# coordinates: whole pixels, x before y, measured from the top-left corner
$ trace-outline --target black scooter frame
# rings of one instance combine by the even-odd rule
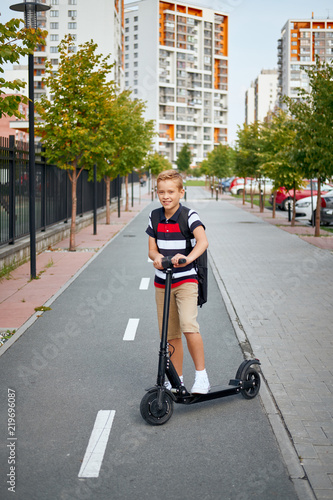
[[[165,423],[171,417],[173,410],[173,402],[188,405],[215,399],[221,398],[240,393],[247,399],[252,399],[258,394],[260,387],[260,375],[253,365],[260,365],[259,359],[244,360],[238,368],[235,378],[230,380],[228,386],[220,386],[212,387],[210,391],[206,394],[195,394],[189,393],[184,385],[183,386],[171,360],[168,347],[167,336],[169,316],[172,273],[173,266],[170,257],[166,257],[161,261],[166,272],[165,292],[163,314],[161,339],[160,343],[158,367],[157,381],[155,386],[147,390],[147,394],[142,398],[140,409],[143,418],[152,425],[160,425]],[[167,377],[172,386],[171,390],[166,389],[164,385],[165,381],[165,377]]]

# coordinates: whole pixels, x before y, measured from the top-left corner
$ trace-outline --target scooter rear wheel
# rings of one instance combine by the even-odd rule
[[[261,380],[258,371],[250,366],[243,371],[240,378],[243,383],[251,383],[252,386],[241,389],[242,396],[246,399],[251,399],[257,396],[260,389]]]
[[[161,425],[167,422],[171,417],[173,413],[173,402],[172,398],[167,391],[164,392],[162,404],[159,409],[158,402],[158,390],[157,388],[147,393],[142,399],[140,406],[140,411],[142,416],[145,421],[151,425]]]

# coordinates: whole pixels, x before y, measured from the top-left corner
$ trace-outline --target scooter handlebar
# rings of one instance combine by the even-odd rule
[[[168,256],[162,258],[162,265],[164,269],[173,268],[172,257]],[[180,264],[184,264],[186,263],[186,259],[184,258],[180,258],[178,262]]]

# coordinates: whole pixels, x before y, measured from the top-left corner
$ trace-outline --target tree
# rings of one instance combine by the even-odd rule
[[[294,119],[296,133],[293,148],[294,157],[299,163],[304,171],[306,177],[310,179],[317,178],[318,182],[315,236],[320,236],[320,216],[321,196],[320,187],[322,182],[333,175],[333,153],[332,149],[333,139],[333,64],[321,62],[317,56],[315,65],[305,70],[309,78],[310,90],[308,93],[305,89],[298,89],[298,95],[301,99],[295,100],[286,97],[285,100]]]
[[[115,96],[108,102],[106,112],[106,126],[104,131],[107,136],[107,147],[105,151],[105,161],[101,165],[99,172],[100,178],[104,177],[107,188],[107,224],[110,223],[109,195],[110,191],[110,181],[118,175],[126,176],[126,203],[125,210],[128,210],[129,205],[128,186],[128,174],[137,168],[141,167],[145,157],[151,147],[152,139],[154,132],[154,124],[152,120],[145,121],[143,115],[145,108],[144,102],[140,100],[132,100],[130,97],[130,91],[125,91],[120,94]]]
[[[245,186],[247,177],[257,177],[259,163],[258,159],[259,139],[259,122],[256,121],[250,124],[244,124],[242,129],[238,126],[237,137],[238,135],[236,150],[235,172],[238,177],[244,177],[243,204],[245,204]],[[252,192],[251,197],[252,199]]]
[[[263,123],[260,129],[260,135],[258,155],[260,166],[260,172],[265,176],[273,180],[275,192],[278,188],[283,187],[288,191],[292,189],[294,190],[292,225],[295,223],[295,199],[296,189],[299,189],[302,185],[304,174],[296,160],[293,147],[295,140],[296,133],[294,120],[283,111],[279,110],[271,115],[271,119],[268,123]],[[273,217],[275,214],[275,204],[274,202],[273,213]]]
[[[168,170],[172,168],[172,165],[170,161],[156,152],[150,154],[146,157],[145,162],[146,167],[150,172],[152,176],[153,183],[152,188],[154,191],[154,181],[158,174],[164,170]]]
[[[5,63],[10,63],[14,64],[18,62],[20,57],[32,54],[37,44],[45,44],[46,31],[20,28],[20,24],[24,21],[20,19],[13,19],[4,24],[0,24],[0,74],[4,73],[3,67]],[[26,83],[18,79],[8,83],[1,75],[0,80],[0,118],[4,115],[14,116],[18,118],[23,118],[23,116],[19,111],[19,106],[21,102],[28,103],[27,97],[20,95],[5,95],[9,92],[17,91],[18,92],[25,87]]]
[[[49,161],[61,168],[67,170],[72,187],[72,212],[70,234],[70,250],[75,251],[76,209],[77,205],[76,192],[77,181],[83,169],[92,170],[95,163],[98,167],[105,162],[106,152],[109,153],[108,135],[106,134],[108,102],[115,93],[114,81],[107,81],[112,67],[107,61],[110,56],[104,57],[96,54],[97,45],[91,41],[79,46],[77,53],[72,52],[73,41],[68,34],[59,45],[59,62],[58,71],[54,75],[51,63],[46,63],[46,75],[45,82],[52,96],[52,101],[45,96],[36,104],[36,108],[43,120],[36,129],[43,139],[45,154]]]
[[[188,173],[190,168],[192,156],[190,148],[188,144],[184,144],[182,148],[178,154],[177,160],[176,162],[178,171],[181,173],[185,174],[185,177]]]

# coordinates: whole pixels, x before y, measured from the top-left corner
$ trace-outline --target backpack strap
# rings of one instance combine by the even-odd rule
[[[161,217],[162,207],[157,209],[156,209],[151,212],[151,221],[155,237],[155,240],[157,237],[157,231],[158,225],[161,219]]]
[[[182,209],[179,215],[178,222],[181,232],[186,239],[186,248],[190,250],[192,249],[192,245],[191,241],[194,236],[193,235],[190,230],[188,226],[188,215],[190,210],[188,207],[182,206]]]

